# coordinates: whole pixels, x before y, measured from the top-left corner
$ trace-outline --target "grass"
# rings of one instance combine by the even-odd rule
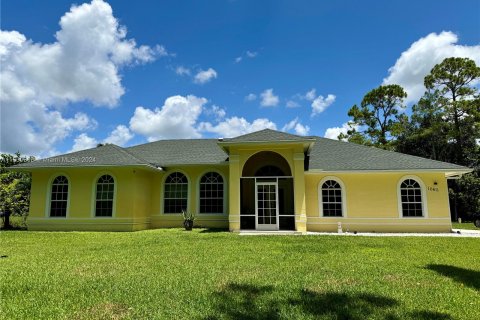
[[[2,231],[0,238],[0,319],[469,319],[478,319],[480,315],[480,239],[463,238],[298,236],[240,236],[232,233],[201,229],[188,232],[178,229],[165,229],[130,233],[46,232]]]
[[[465,223],[452,222],[452,228],[455,229],[461,229],[476,230],[480,231],[480,228],[478,228],[472,223],[474,222],[463,222]]]

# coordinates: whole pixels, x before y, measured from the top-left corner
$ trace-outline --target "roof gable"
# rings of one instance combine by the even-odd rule
[[[312,140],[312,137],[308,137],[296,135],[291,134],[284,132],[268,129],[258,131],[232,138],[227,138],[222,141],[229,142],[235,142],[233,143],[242,142],[266,142],[287,141],[295,141],[302,142],[308,140]]]

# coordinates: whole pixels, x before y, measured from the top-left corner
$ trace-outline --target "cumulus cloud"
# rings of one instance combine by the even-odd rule
[[[308,134],[310,130],[310,128],[309,126],[305,126],[300,123],[298,117],[294,119],[286,124],[282,129],[282,131],[288,132],[289,131],[294,130],[295,134],[304,136]]]
[[[405,89],[408,95],[406,102],[411,102],[416,101],[425,93],[424,82],[424,78],[436,64],[441,63],[445,58],[452,57],[466,57],[475,61],[477,65],[480,65],[480,45],[472,46],[457,45],[458,37],[455,33],[448,31],[444,31],[439,34],[432,33],[416,41],[405,51],[401,55],[397,60],[394,66],[390,67],[388,77],[383,80],[383,84],[399,84]]]
[[[39,155],[51,152],[55,145],[76,130],[84,130],[95,127],[96,122],[83,113],[78,113],[72,117],[65,117],[62,113],[65,105],[72,102],[89,101],[95,105],[114,107],[124,93],[119,71],[122,66],[149,62],[160,56],[168,54],[163,47],[137,46],[135,40],[126,38],[126,28],[120,25],[113,15],[110,5],[100,0],[94,0],[90,3],[72,7],[60,20],[60,29],[55,35],[56,41],[49,44],[35,43],[17,31],[0,31],[0,76],[2,80],[0,84],[1,120],[1,151],[6,152],[14,152],[19,150],[23,153]]]
[[[307,101],[312,101],[317,97],[316,93],[316,89],[313,88],[304,95],[304,99],[309,100]]]
[[[79,135],[74,139],[74,144],[69,152],[73,152],[88,149],[93,148],[97,146],[98,142],[96,139],[89,136],[85,133],[83,133]]]
[[[226,115],[226,110],[216,105],[214,105],[210,108],[206,108],[205,110],[205,114],[209,115],[213,115],[217,121],[221,121]]]
[[[273,107],[278,105],[279,101],[279,97],[274,94],[272,88],[268,89],[267,89],[260,94],[261,100],[261,106],[268,107]]]
[[[207,103],[207,99],[189,95],[185,97],[177,95],[167,98],[162,107],[152,110],[140,106],[136,108],[133,116],[130,120],[130,129],[134,132],[146,136],[149,141],[153,141],[161,139],[178,138],[198,138],[201,136],[196,127],[196,123],[199,116],[202,112],[203,106]]]
[[[215,125],[208,122],[202,122],[199,126],[199,130],[206,132],[214,133],[221,137],[233,137],[268,128],[271,129],[276,130],[276,124],[265,118],[255,119],[252,123],[248,122],[245,118],[241,117],[231,117]]]
[[[121,146],[123,146],[129,141],[133,138],[134,134],[129,130],[129,128],[124,125],[118,125],[103,142],[105,143],[109,143]]]
[[[311,105],[312,109],[312,113],[311,115],[312,117],[325,111],[329,106],[335,102],[336,96],[332,94],[327,94],[329,95],[325,98],[321,95],[317,97],[313,100]]]
[[[257,97],[256,94],[251,93],[249,94],[246,96],[245,95],[245,100],[248,101],[252,101],[256,100]]]
[[[130,131],[126,126],[122,125],[118,125],[109,135],[106,139],[105,139],[100,143],[107,143],[114,144],[119,146],[123,146],[135,136]],[[100,142],[95,138],[89,136],[85,133],[80,133],[74,140],[74,144],[69,152],[79,151],[96,147]]]
[[[353,128],[358,129],[358,126],[356,125],[351,124],[350,122],[345,122],[347,123],[343,123],[341,127],[334,127],[326,129],[324,136],[326,138],[337,140],[338,140],[338,137],[341,133],[346,134],[348,130],[350,130]]]
[[[194,82],[198,84],[203,84],[208,82],[216,78],[217,78],[217,73],[214,69],[210,68],[206,70],[201,70],[196,74],[194,78]]]
[[[293,100],[288,100],[286,103],[286,107],[289,108],[295,108],[300,107],[300,104],[297,102]]]
[[[177,75],[184,76],[184,75],[189,76],[191,73],[190,69],[183,66],[178,66],[175,70],[175,72]]]

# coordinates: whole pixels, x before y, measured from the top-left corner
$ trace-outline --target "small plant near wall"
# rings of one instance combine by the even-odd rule
[[[185,228],[185,230],[190,231],[192,230],[195,218],[195,214],[192,212],[188,212],[184,210],[182,210],[182,215],[184,219],[184,220],[183,224]]]

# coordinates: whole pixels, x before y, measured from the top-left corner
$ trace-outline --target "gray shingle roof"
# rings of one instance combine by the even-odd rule
[[[38,160],[33,162],[20,164],[14,167],[22,168],[49,167],[73,167],[88,166],[86,167],[95,166],[117,166],[140,165],[149,165],[146,161],[132,154],[126,150],[118,146],[111,144],[107,144],[102,146],[98,147],[52,157]]]
[[[126,148],[126,150],[142,158],[151,163],[162,166],[189,164],[217,164],[225,162],[229,156],[217,145],[218,139],[181,139],[179,140],[163,140]]]
[[[312,140],[312,137],[308,137],[295,135],[283,132],[273,130],[269,129],[265,129],[260,131],[254,132],[233,138],[228,138],[223,140],[226,142],[231,142],[235,143],[240,142],[261,142],[284,141],[299,141]]]
[[[221,164],[228,160],[228,156],[220,146],[218,139],[183,139],[179,140],[162,140],[131,147],[123,148],[110,144],[103,146],[18,165],[13,168],[20,168],[112,166],[161,166],[184,165],[210,165]],[[430,170],[463,171],[468,170],[468,168],[456,165],[360,145],[317,137],[303,137],[267,129],[223,141],[229,143],[281,141],[315,142],[310,152],[309,170],[335,171],[378,170]]]
[[[429,170],[465,170],[469,168],[453,164],[428,159],[366,146],[331,139],[316,137],[316,142],[310,153],[309,170],[339,171],[372,170],[420,170],[424,169]]]

